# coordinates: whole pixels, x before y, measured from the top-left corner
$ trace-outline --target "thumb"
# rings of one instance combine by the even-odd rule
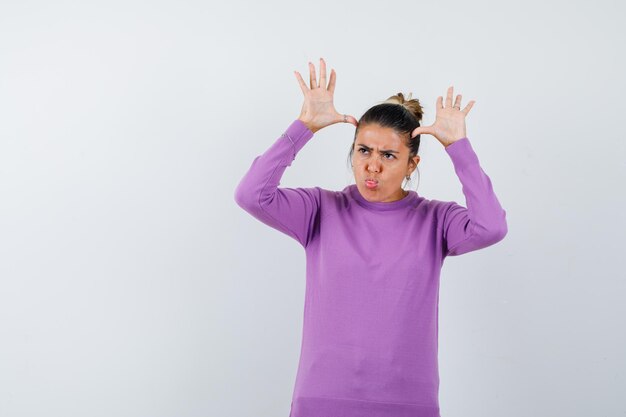
[[[356,127],[358,127],[358,122],[356,118],[350,115],[346,115],[346,120],[350,123]]]
[[[418,127],[413,130],[411,136],[411,138],[413,138],[419,134],[432,134],[432,126],[424,126],[422,127]]]
[[[358,126],[358,122],[354,116],[346,114],[340,114],[339,117],[341,123],[349,123],[355,126],[356,127]]]

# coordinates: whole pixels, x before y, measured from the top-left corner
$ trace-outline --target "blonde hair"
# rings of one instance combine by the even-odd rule
[[[423,114],[423,109],[418,99],[412,99],[412,92],[410,92],[406,98],[402,92],[399,92],[395,95],[391,96],[386,100],[382,102],[387,103],[398,104],[402,106],[415,116],[419,123],[421,122]]]

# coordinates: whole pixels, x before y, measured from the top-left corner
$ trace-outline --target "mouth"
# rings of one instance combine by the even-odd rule
[[[366,187],[370,189],[375,189],[378,185],[378,180],[372,179],[366,179],[365,182]]]

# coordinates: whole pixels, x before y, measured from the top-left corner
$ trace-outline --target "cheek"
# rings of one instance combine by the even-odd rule
[[[405,176],[404,170],[402,168],[398,167],[393,167],[395,168],[388,168],[387,172],[387,176],[386,176],[388,181],[395,182],[401,181]]]

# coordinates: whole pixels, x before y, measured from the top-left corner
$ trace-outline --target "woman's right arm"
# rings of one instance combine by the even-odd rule
[[[266,152],[255,158],[250,168],[235,190],[235,200],[243,208],[262,222],[293,237],[306,247],[311,238],[320,204],[321,188],[279,188],[280,180],[287,166],[291,165],[297,154],[318,130],[335,123],[344,122],[357,126],[357,120],[352,116],[340,114],[336,111],[333,102],[336,74],[332,69],[328,86],[326,80],[326,66],[324,60],[320,58],[320,84],[317,83],[313,64],[309,62],[310,76],[310,90],[305,84],[299,73],[295,73],[304,96],[304,101],[299,118],[294,121]]]
[[[305,248],[310,240],[319,208],[320,196],[320,188],[279,188],[281,178],[287,166],[290,166],[299,151],[313,137],[313,133],[301,120],[296,119],[274,143],[269,149],[254,159],[251,166],[238,185],[235,191],[235,200],[237,204],[253,216],[264,223],[298,240]]]

